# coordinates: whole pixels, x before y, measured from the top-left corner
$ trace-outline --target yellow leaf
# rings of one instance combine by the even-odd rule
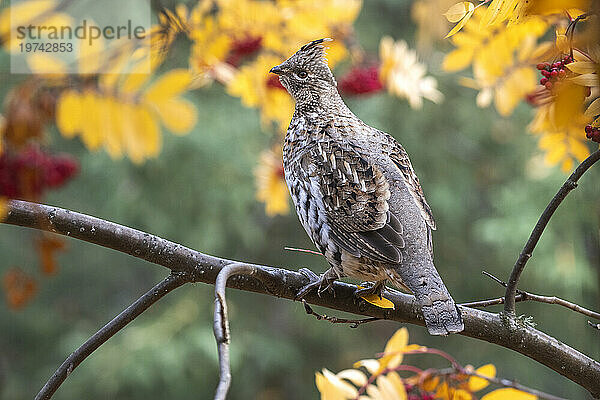
[[[597,72],[600,66],[593,62],[589,61],[576,61],[566,65],[567,68],[576,73],[581,74],[592,73]]]
[[[406,389],[404,383],[400,377],[397,372],[391,372],[387,374],[388,381],[392,384],[396,394],[395,400],[406,400],[407,396]]]
[[[587,108],[585,112],[585,116],[588,117],[594,117],[599,114],[600,114],[600,98],[596,98]]]
[[[468,3],[470,4],[470,9],[466,14],[452,29],[445,37],[446,38],[450,37],[452,36],[463,28],[465,24],[466,24],[473,14],[474,10],[473,7],[474,7],[472,3]]]
[[[572,80],[568,80],[557,86],[557,91],[554,104],[552,109],[554,113],[552,116],[556,130],[566,129],[571,126],[573,121],[580,117],[582,113],[582,109],[586,93],[585,87],[576,84]]]
[[[474,8],[473,4],[469,2],[460,2],[453,5],[448,9],[446,13],[443,14],[450,23],[455,23],[461,20],[470,10]]]
[[[56,115],[56,123],[58,128],[62,135],[68,138],[72,138],[77,132],[81,130],[81,120],[83,116],[83,111],[81,103],[81,98],[79,93],[69,89],[62,92],[58,100]]]
[[[478,107],[483,108],[488,107],[491,103],[493,96],[493,91],[489,88],[483,88],[478,94],[476,98],[476,103]]]
[[[599,80],[598,75],[591,73],[586,73],[569,79],[570,81],[579,85],[592,87],[595,86],[599,86]]]
[[[154,157],[158,155],[161,147],[161,137],[158,122],[146,108],[139,106],[136,109],[136,129],[142,142],[137,144],[145,150],[145,155]]]
[[[155,82],[150,87],[145,93],[144,96],[145,100],[149,102],[158,102],[165,101],[178,95],[187,89],[192,80],[192,76],[188,69],[176,69],[168,72],[162,76]]]
[[[374,359],[364,359],[366,360],[361,360],[354,363],[352,367],[357,368],[364,367],[370,374],[374,374],[379,368],[379,361]]]
[[[571,155],[573,155],[577,160],[582,161],[589,156],[589,152],[588,147],[584,143],[583,135],[575,137],[567,136],[567,141]],[[571,166],[567,169],[571,170]]]
[[[321,395],[321,399],[333,400],[338,399],[342,400],[355,398],[358,394],[357,389],[348,383],[343,381],[327,369],[323,369],[321,374],[320,372],[315,373],[315,379],[317,387]]]
[[[561,167],[560,167],[562,172],[567,173],[571,171],[573,167],[574,163],[572,158],[567,158],[561,163]]]
[[[109,116],[108,123],[105,146],[107,151],[111,158],[116,159],[122,156],[125,143],[124,144],[122,117],[121,118],[122,109],[121,105],[114,97],[107,97],[105,100]]]
[[[272,216],[280,214],[287,214],[289,210],[289,194],[283,176],[283,171],[281,157],[281,146],[277,149],[272,149],[264,151],[261,155],[259,163],[255,169],[256,187],[256,199],[265,203],[265,211],[268,216]]]
[[[197,115],[195,107],[187,100],[176,98],[171,98],[166,101],[155,104],[155,108],[159,115],[164,126],[174,134],[181,135],[188,133],[195,125],[197,121]]]
[[[397,330],[394,334],[388,341],[385,347],[384,353],[400,352],[404,350],[408,343],[409,337],[408,329],[404,327]]]
[[[405,347],[404,350],[405,353],[419,351],[426,351],[427,349],[427,347],[416,344],[410,344]]]
[[[563,143],[558,143],[557,145],[548,151],[545,155],[544,160],[547,164],[552,166],[557,164],[560,160],[567,156],[567,146]]]
[[[405,391],[398,393],[395,386],[390,381],[387,376],[381,375],[376,380],[377,386],[381,394],[380,400],[399,400],[402,392],[405,396]]]
[[[465,390],[461,389],[458,389],[453,392],[452,400],[471,400],[474,398],[473,397],[470,393]]]
[[[496,19],[493,23],[498,23],[504,21],[509,18],[511,19],[511,22],[519,21],[518,19],[520,14],[519,5],[520,0],[505,0],[503,4],[500,12]]]
[[[555,34],[556,38],[555,43],[556,47],[560,52],[565,53],[566,53],[570,51],[570,44],[564,29],[557,29]]]
[[[137,92],[147,81],[151,75],[151,71],[148,65],[148,58],[143,55],[139,60],[135,62],[131,68],[127,70],[126,76],[120,88],[120,91],[127,94],[131,94]]]
[[[102,143],[104,133],[105,133],[103,124],[105,123],[100,112],[103,108],[103,103],[101,97],[96,93],[90,90],[86,90],[81,96],[81,108],[84,113],[85,111],[85,119],[82,115],[81,122],[81,138],[85,146],[90,150],[95,150],[99,148]]]
[[[511,388],[501,388],[493,391],[483,396],[480,400],[536,400],[537,396]]]
[[[26,60],[28,65],[30,69],[33,74],[48,74],[55,77],[60,77],[66,72],[67,68],[65,63],[60,59],[56,57],[52,56],[47,53],[43,53],[35,52],[30,55]]]
[[[376,306],[380,308],[389,309],[395,309],[395,306],[393,302],[383,297],[380,298],[379,295],[375,294],[372,294],[367,296],[362,296],[360,297],[369,303]],[[359,286],[357,287],[360,289],[363,287]]]
[[[431,378],[431,377],[426,378],[423,382],[422,386],[423,390],[424,390],[428,392],[432,392],[436,390],[438,386],[440,381],[439,377],[435,377]]]
[[[379,360],[380,365],[377,374],[388,368],[393,369],[402,363],[404,354],[403,352],[407,346],[409,337],[408,330],[404,327],[397,330],[387,343],[384,350],[384,355]]]
[[[360,387],[366,384],[368,380],[364,373],[356,369],[349,369],[338,372],[336,375],[339,378],[348,380],[358,387]]]
[[[9,5],[11,8],[6,8],[0,17],[0,34],[5,35],[11,30],[9,28],[23,25],[27,25],[38,17],[46,13],[51,12],[58,2],[55,0],[31,0]]]
[[[443,61],[442,68],[446,71],[457,71],[465,68],[472,62],[474,53],[474,48],[470,47],[461,47],[454,50],[446,55]]]
[[[95,40],[85,39],[79,40],[78,47],[79,52],[78,55],[78,72],[81,74],[93,74],[99,72],[105,62],[105,49],[104,42],[101,37]],[[92,20],[91,24],[95,24]]]
[[[489,385],[489,381],[483,378],[475,376],[470,376],[468,383],[469,391],[476,392],[483,389]],[[478,368],[475,372],[480,375],[485,376],[492,378],[496,377],[496,367],[492,364],[487,364]]]
[[[131,45],[129,43],[121,44],[121,46],[119,54],[112,56],[104,67],[102,72],[99,77],[99,87],[104,90],[110,92],[114,91],[114,89],[118,81],[126,75],[123,72],[125,67],[129,62]]]
[[[8,208],[6,198],[2,197],[0,197],[0,221],[2,221],[6,215],[8,210]]]
[[[492,0],[485,11],[480,21],[479,29],[482,30],[484,29],[493,22],[494,22],[500,11],[502,7],[503,0]]]
[[[383,399],[383,395],[379,389],[376,385],[370,384],[372,385],[368,385],[366,390],[367,394],[370,398],[371,399],[375,399],[380,400],[378,399]]]
[[[494,99],[496,108],[502,116],[509,116],[522,98],[528,93],[534,90],[536,85],[536,72],[531,68],[525,66],[514,71],[497,86]]]
[[[151,75],[143,73],[130,73],[132,74],[127,74],[120,89],[121,93],[130,94],[134,93],[148,80]]]
[[[128,103],[123,103],[120,108],[120,112],[117,113],[112,117],[116,119],[115,123],[119,124],[123,142],[128,156],[134,163],[139,164],[144,160],[144,155],[145,155],[143,147],[139,143],[140,139],[138,134],[135,115],[136,115],[136,106]]]
[[[589,9],[591,0],[531,0],[529,3],[528,14],[544,15],[553,14],[562,14],[565,10],[573,8],[581,10],[585,10]]]

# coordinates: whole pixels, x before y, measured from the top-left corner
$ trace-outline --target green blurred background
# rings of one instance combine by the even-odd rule
[[[321,273],[327,266],[322,258],[283,250],[285,246],[313,248],[295,215],[268,218],[255,198],[253,169],[271,138],[261,131],[258,111],[242,107],[239,99],[227,96],[219,84],[193,92],[187,97],[197,105],[200,120],[193,132],[183,138],[164,134],[164,147],[159,157],[138,167],[126,160],[114,163],[104,152],[90,152],[77,140],[65,140],[53,130],[49,147],[75,155],[82,163],[79,177],[60,190],[49,193],[45,202],[134,227],[213,255],[297,270],[304,266]],[[458,86],[455,75],[440,72],[442,52],[433,52],[425,58],[446,99],[440,106],[427,101],[422,111],[411,110],[406,102],[384,94],[346,99],[351,109],[366,122],[392,134],[407,148],[439,225],[434,237],[437,267],[457,302],[502,296],[502,287],[480,273],[483,269],[505,280],[540,213],[566,177],[559,169],[546,167],[537,156],[536,138],[525,132],[533,111],[523,104],[510,119],[501,119],[493,109],[477,109],[473,90]],[[94,332],[169,272],[165,269],[95,245],[69,239],[67,251],[59,255],[60,271],[55,277],[41,281],[38,295],[25,309],[16,311],[0,306],[0,399],[31,399],[63,359]],[[113,338],[79,366],[56,393],[55,399],[193,399],[213,397],[218,371],[216,348],[212,334],[213,286],[199,284],[182,287],[162,300]],[[355,360],[373,357],[401,324],[380,321],[355,328],[322,322],[306,315],[300,303],[232,290],[228,294],[233,339],[231,347],[233,382],[229,398],[284,399],[317,398],[313,372],[325,367],[335,372],[350,367]],[[600,262],[598,236],[600,209],[600,168],[591,169],[554,216],[525,271],[519,287],[537,293],[560,296],[590,308],[600,309]],[[447,338],[431,337],[422,327],[408,326],[411,342],[438,348],[455,356],[462,363],[476,366],[494,362],[499,375],[565,398],[587,398],[587,393],[565,378],[519,354],[491,344],[456,335]],[[383,34],[405,39],[414,47],[415,26],[410,19],[411,1],[366,1],[355,28],[362,47],[374,53]],[[518,304],[518,313],[532,316],[540,329],[598,360],[600,354],[599,333],[587,326],[586,317],[553,305]],[[0,272],[16,265],[35,274],[39,265],[30,230],[0,224]],[[421,367],[444,366],[433,356],[411,356],[405,361]],[[4,73],[2,79],[11,84],[24,77]],[[185,65],[187,54],[175,52],[171,57]],[[2,59],[4,72],[9,60]]]

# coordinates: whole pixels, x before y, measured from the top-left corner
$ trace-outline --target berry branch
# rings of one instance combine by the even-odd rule
[[[234,261],[207,255],[154,235],[101,219],[56,207],[15,200],[8,201],[8,212],[4,223],[48,231],[68,236],[116,250],[167,268],[186,277],[187,282],[200,282],[214,284],[220,271]],[[554,338],[530,326],[519,324],[508,325],[501,315],[465,307],[459,307],[466,327],[462,335],[493,343],[520,353],[550,368],[586,389],[594,396],[600,396],[600,363]],[[386,297],[394,303],[394,309],[384,309],[373,306],[362,300],[357,300],[354,295],[356,286],[337,282],[333,285],[334,293],[325,293],[320,297],[315,294],[306,295],[308,303],[355,314],[424,326],[423,316],[412,295],[390,292]],[[239,289],[293,300],[300,289],[308,283],[308,278],[294,271],[266,266],[252,265],[256,270],[252,276],[244,275],[228,280],[227,286]]]

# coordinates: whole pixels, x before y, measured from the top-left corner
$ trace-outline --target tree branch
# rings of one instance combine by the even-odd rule
[[[49,400],[56,391],[65,380],[81,362],[105,342],[146,310],[153,304],[168,293],[185,283],[190,281],[189,277],[186,278],[185,274],[180,273],[174,274],[172,273],[138,299],[93,335],[68,357],[60,366],[39,392],[34,400]]]
[[[517,289],[517,293],[515,297],[515,302],[525,301],[529,300],[549,304],[553,304],[562,306],[571,310],[596,319],[600,319],[600,313],[585,308],[577,304],[555,296],[544,296]],[[460,305],[468,307],[483,307],[500,304],[504,304],[504,297],[499,298],[465,303],[461,303]],[[506,288],[507,284],[488,272],[482,271],[484,275],[489,277]]]
[[[187,272],[195,282],[214,284],[219,271],[233,261],[210,256],[147,233],[93,217],[55,207],[14,200],[8,203],[9,209],[5,223],[45,230],[69,236],[117,250],[168,268],[175,272]],[[593,396],[600,397],[600,363],[539,330],[496,314],[470,308],[460,307],[466,329],[460,334],[506,347],[527,356],[552,369],[588,390]],[[308,303],[365,316],[381,318],[424,326],[423,316],[413,296],[399,293],[389,293],[386,297],[395,304],[395,309],[380,309],[354,297],[355,285],[336,282],[334,286],[334,294],[326,293],[320,297],[313,293],[305,296]],[[257,269],[253,276],[243,276],[228,280],[227,287],[271,295],[293,300],[300,288],[308,283],[307,278],[295,271],[256,265],[251,265]]]
[[[515,299],[518,281],[524,269],[527,262],[531,257],[532,253],[540,238],[550,219],[558,207],[570,192],[577,187],[577,182],[586,171],[595,163],[600,159],[600,150],[597,150],[581,163],[565,182],[550,202],[540,217],[533,230],[527,242],[519,256],[512,270],[506,289],[504,312],[513,316],[515,312]]]
[[[248,264],[240,263],[232,263],[221,269],[216,279],[215,286],[215,306],[213,326],[213,331],[217,344],[219,360],[220,370],[219,382],[215,393],[214,400],[225,400],[230,386],[231,380],[230,361],[229,352],[230,334],[225,291],[227,281],[231,275],[237,274],[252,275],[256,272],[256,267]]]

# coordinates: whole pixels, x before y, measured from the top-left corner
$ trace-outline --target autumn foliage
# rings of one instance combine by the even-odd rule
[[[352,369],[346,369],[335,374],[326,369],[316,373],[316,384],[323,400],[346,400],[350,399],[367,400],[383,399],[406,400],[468,400],[476,398],[483,400],[532,400],[537,399],[536,395],[511,387],[504,387],[481,394],[492,383],[498,384],[496,377],[496,367],[492,364],[487,364],[476,369],[469,365],[463,367],[448,354],[440,350],[408,343],[409,337],[407,328],[400,328],[388,341],[383,352],[375,359],[366,359],[355,362]],[[443,369],[432,368],[424,370],[403,362],[406,355],[425,355],[429,354],[444,358],[448,361],[450,367]]]
[[[83,40],[75,44],[77,73],[69,75],[67,64],[47,53],[32,53],[26,60],[32,74],[8,90],[0,120],[0,218],[6,214],[6,200],[14,198],[41,201],[46,192],[63,186],[79,172],[79,162],[70,155],[52,153],[48,138],[53,129],[64,139],[79,140],[89,151],[104,151],[114,160],[125,158],[137,166],[160,155],[166,135],[186,135],[203,125],[191,96],[211,85],[218,85],[227,95],[237,98],[242,106],[254,109],[269,144],[255,157],[255,195],[269,218],[291,212],[281,159],[281,144],[294,109],[293,101],[270,70],[308,41],[331,36],[327,55],[343,96],[393,96],[417,111],[446,100],[432,71],[439,67],[448,74],[460,74],[457,83],[477,91],[473,101],[481,108],[493,106],[502,117],[510,117],[522,102],[532,109],[528,131],[537,137],[537,146],[547,166],[558,166],[566,174],[600,144],[600,51],[597,4],[588,0],[486,0],[478,2],[447,0],[416,0],[412,6],[412,17],[417,26],[417,45],[382,34],[372,54],[361,47],[353,27],[364,3],[360,0],[238,0],[200,0],[156,11],[156,23],[144,39],[135,44],[97,40],[91,44]],[[495,367],[490,364],[477,368],[462,365],[439,350],[408,344],[408,332],[403,327],[390,340],[378,358],[359,361],[352,368],[335,374],[325,369],[315,375],[321,399],[524,399],[535,399],[534,395],[509,387],[489,391],[488,384],[495,381]],[[39,269],[14,266],[3,272],[2,287],[7,304],[13,309],[21,309],[33,298],[43,278],[59,271],[57,255],[65,246],[62,240],[39,234],[30,244],[39,260]],[[59,0],[26,0],[9,9],[14,21],[49,25],[68,24],[74,19]],[[450,362],[447,369],[422,369],[403,363],[405,355],[420,356],[425,354],[441,356]],[[0,40],[6,53],[16,53],[16,44],[12,37],[8,8],[0,12]],[[177,38],[184,38],[189,56],[185,66],[169,64],[169,53]],[[437,64],[430,67],[423,61],[437,44],[448,50]],[[370,298],[366,300],[380,307],[390,307],[385,299]]]

